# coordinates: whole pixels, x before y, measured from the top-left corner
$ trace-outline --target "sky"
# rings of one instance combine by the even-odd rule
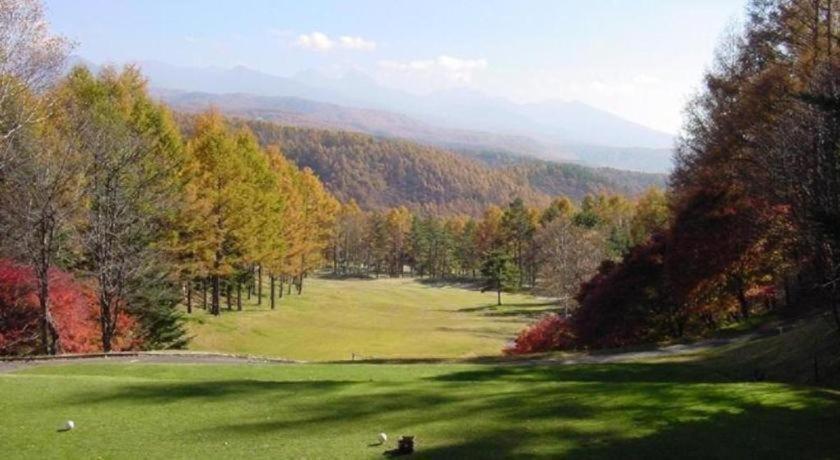
[[[54,31],[76,41],[74,53],[97,64],[156,61],[183,66],[228,68],[241,65],[275,75],[290,76],[310,69],[337,76],[349,71],[362,71],[384,85],[419,94],[454,88],[466,88],[524,103],[554,100],[577,100],[672,134],[679,130],[684,104],[699,88],[704,70],[711,64],[717,42],[742,19],[745,0],[403,0],[399,1],[243,0],[47,0],[47,15]]]

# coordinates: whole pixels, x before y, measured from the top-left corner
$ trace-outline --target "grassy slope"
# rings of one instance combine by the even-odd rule
[[[316,364],[262,366],[131,364],[89,364],[42,366],[0,376],[1,445],[4,458],[380,458],[384,449],[393,447],[393,438],[401,434],[417,435],[419,451],[415,458],[823,458],[835,455],[840,447],[840,392],[771,383],[730,383],[692,364],[620,364],[544,367],[536,366]],[[78,429],[58,434],[55,428],[65,419],[74,419]],[[387,446],[369,446],[381,430],[393,437]]]
[[[750,379],[758,373],[767,380],[789,382],[801,384],[816,384],[832,386],[840,386],[840,339],[833,318],[826,314],[820,314],[800,320],[794,324],[787,324],[781,333],[771,329],[758,327],[774,335],[743,343],[737,343],[702,353],[693,358],[707,368],[731,379]],[[690,355],[681,359],[693,359]]]
[[[455,287],[429,286],[411,279],[333,280],[315,278],[306,281],[303,295],[284,296],[274,312],[268,309],[268,300],[264,299],[262,308],[246,302],[245,312],[225,312],[217,319],[199,309],[192,317],[189,330],[194,337],[191,349],[272,356],[304,360],[350,360],[352,353],[368,357],[391,358],[467,357],[481,355],[496,355],[531,320],[552,308],[545,300],[526,295],[503,295],[504,306],[497,310],[495,293],[486,293]],[[264,297],[269,289],[264,285]]]

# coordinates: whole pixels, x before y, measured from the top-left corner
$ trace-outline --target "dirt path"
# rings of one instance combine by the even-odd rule
[[[0,360],[0,374],[38,365],[60,365],[83,361],[87,363],[173,363],[196,364],[282,364],[295,363],[300,361],[271,358],[266,358],[237,355],[206,353],[172,352],[133,352],[129,353],[115,353],[107,355],[102,354],[88,355],[67,355],[55,357],[36,357],[29,359],[12,359]]]
[[[87,355],[68,355],[57,357],[39,357],[17,360],[0,360],[0,374],[38,365],[60,365],[83,361],[87,363],[173,363],[196,364],[279,364],[300,363],[302,361],[223,354],[188,352],[131,352],[122,353]],[[762,335],[753,333],[725,339],[711,339],[688,344],[680,344],[661,347],[652,350],[636,351],[585,353],[555,358],[524,359],[484,358],[473,360],[420,360],[415,362],[422,363],[473,362],[477,363],[519,365],[559,365],[615,363],[639,361],[692,354],[739,342],[746,342]],[[414,361],[406,358],[405,360],[382,360],[371,363],[409,363]]]

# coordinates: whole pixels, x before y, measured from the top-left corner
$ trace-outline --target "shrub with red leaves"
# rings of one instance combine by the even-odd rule
[[[40,341],[39,326],[40,311],[37,295],[37,281],[31,269],[8,260],[0,260],[0,355],[21,355],[38,353]],[[98,308],[94,291],[91,287],[77,280],[69,273],[56,269],[51,269],[49,274],[50,280],[50,300],[51,312],[56,323],[63,352],[74,353],[92,352],[101,350],[101,337],[98,319]],[[140,345],[134,334],[136,327],[136,320],[124,314],[119,317],[118,335],[114,344],[114,350],[124,350],[134,348]]]
[[[538,322],[523,330],[516,339],[513,346],[504,350],[505,353],[511,355],[524,354],[528,354],[553,350],[559,350],[568,349],[572,347],[574,343],[574,336],[571,325],[568,319],[556,314],[552,314],[544,317]]]
[[[602,264],[597,274],[582,285],[576,298],[580,306],[575,312],[572,321],[579,345],[589,348],[614,348],[656,340],[669,330],[676,336],[684,322],[684,312],[673,304],[668,298],[663,279],[663,257],[666,247],[666,238],[660,234],[655,234],[645,243],[635,247],[618,263],[608,261]]]

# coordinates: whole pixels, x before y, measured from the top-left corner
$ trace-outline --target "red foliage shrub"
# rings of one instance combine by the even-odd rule
[[[0,355],[15,354],[14,350],[23,350],[37,343],[37,310],[29,307],[34,301],[37,306],[34,287],[27,271],[4,261],[0,261]]]
[[[579,345],[594,348],[613,348],[655,339],[662,330],[681,328],[682,314],[669,300],[663,285],[663,256],[667,240],[663,234],[655,234],[647,242],[632,249],[620,263],[605,262],[594,277],[583,284],[576,298],[580,305],[572,321]]]
[[[29,268],[7,260],[0,260],[0,355],[17,355],[38,353],[40,339],[39,326],[40,310],[36,290],[37,284],[33,271]],[[51,269],[49,274],[50,280],[50,306],[58,331],[63,352],[78,353],[101,351],[101,339],[98,315],[98,307],[93,289],[88,285],[78,281],[69,273],[56,269]],[[114,342],[114,350],[130,349],[139,346],[138,340],[134,336],[137,321],[123,313],[118,320],[118,336]]]
[[[570,323],[567,319],[555,314],[546,316],[536,323],[523,330],[516,339],[513,346],[504,350],[505,353],[510,355],[525,354],[554,350],[559,350],[571,348],[574,343],[574,337]]]

